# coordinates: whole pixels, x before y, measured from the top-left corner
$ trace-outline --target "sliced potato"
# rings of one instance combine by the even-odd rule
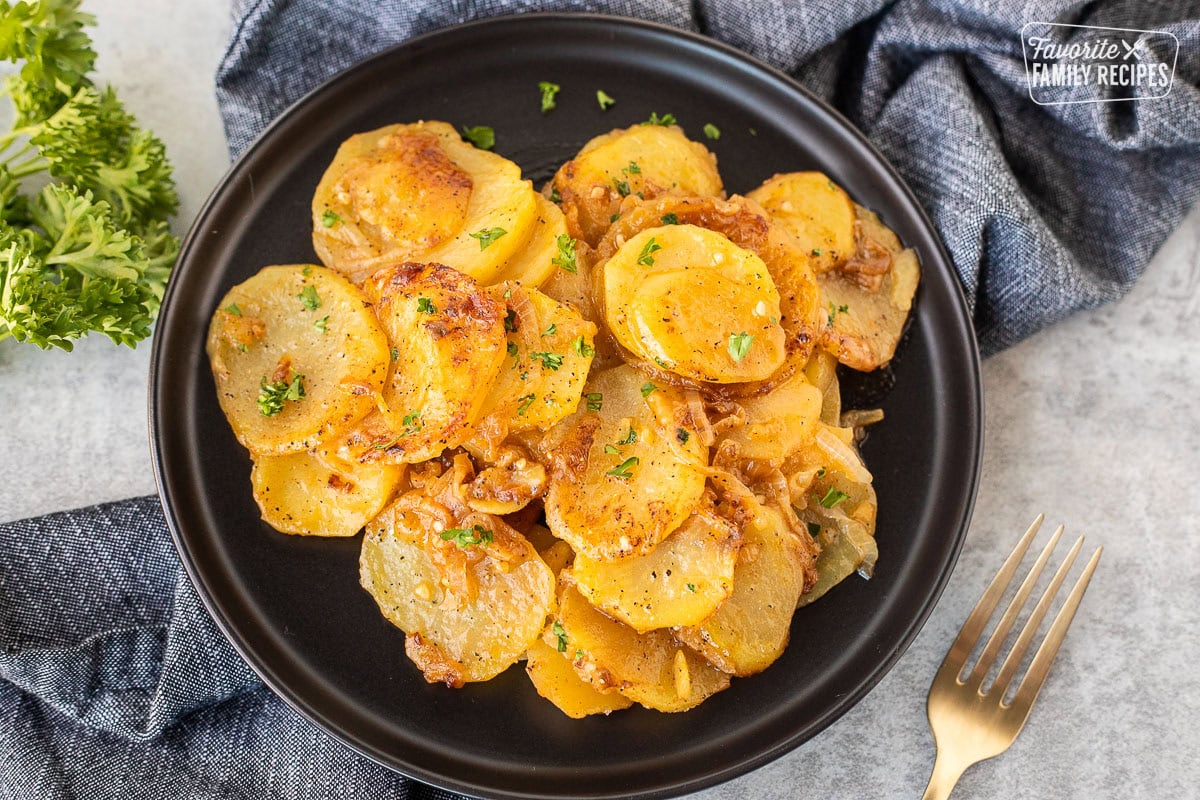
[[[540,444],[543,457],[550,463],[551,479],[546,498],[546,522],[555,535],[571,544],[577,553],[600,561],[647,553],[683,522],[702,501],[708,453],[690,420],[682,393],[669,387],[653,385],[631,367],[621,366],[594,375],[585,387],[585,396],[600,413],[582,408],[550,430]]]
[[[526,671],[539,694],[551,702],[568,716],[575,719],[580,719],[592,714],[606,714],[629,707],[634,702],[616,691],[604,693],[597,690],[589,683],[581,679],[565,653],[560,654],[556,648],[539,639],[532,644],[527,654]]]
[[[755,253],[737,246],[719,233],[687,223],[645,229],[624,243],[600,269],[605,317],[616,339],[630,352],[677,374],[700,381],[731,383],[766,379],[785,361],[785,335],[780,323],[780,298],[767,267]]]
[[[342,457],[398,463],[414,463],[433,458],[447,448],[458,446],[470,437],[481,414],[488,389],[496,379],[505,355],[505,329],[503,308],[469,276],[440,264],[406,264],[383,269],[373,275],[365,287],[397,356],[382,394],[380,408],[344,437]]]
[[[499,155],[478,149],[463,141],[451,126],[443,122],[422,122],[406,125],[392,125],[351,137],[342,144],[319,184],[312,201],[313,247],[323,262],[360,282],[382,266],[412,260],[444,263],[487,283],[529,242],[538,207],[531,184],[521,178],[519,166]]]
[[[709,617],[732,592],[735,566],[741,537],[737,528],[707,505],[696,511],[650,553],[617,561],[600,561],[580,555],[576,558],[570,574],[578,590],[596,607],[640,632],[655,629],[697,624]]]
[[[678,638],[698,651],[719,669],[738,677],[763,671],[780,656],[787,644],[792,616],[806,580],[806,569],[812,562],[811,552],[788,527],[779,511],[763,505],[744,529],[744,541],[735,572],[733,593],[712,616],[697,626],[683,628],[677,631]]]
[[[364,294],[337,272],[314,265],[268,266],[226,293],[211,321],[207,338],[207,350],[218,392],[218,400],[239,442],[254,454],[277,455],[308,450],[335,429],[350,426],[369,412],[388,372],[388,344]]]
[[[920,279],[920,270],[915,251],[902,248],[898,238],[870,210],[857,206],[857,250],[851,259],[837,269],[821,275],[819,280],[823,303],[827,311],[827,323],[821,340],[822,346],[849,367],[862,371],[874,370],[890,361],[904,329]]]
[[[251,477],[254,497],[266,522],[282,533],[324,536],[353,536],[390,501],[404,476],[404,466],[346,463],[326,454],[310,451],[276,456],[255,456]]]
[[[777,174],[746,196],[759,203],[786,232],[794,237],[800,250],[810,256],[814,270],[819,274],[835,268],[846,262],[855,251],[855,215],[854,204],[846,193],[822,172],[795,172],[784,174]]]
[[[511,257],[491,280],[495,282],[513,281],[527,288],[536,288],[542,285],[558,267],[554,261],[559,251],[559,237],[567,237],[567,230],[563,212],[555,205],[538,193],[535,197],[537,211],[534,225],[526,245]]]
[[[537,638],[554,604],[554,576],[526,539],[497,518],[479,514],[453,518],[454,528],[433,529],[441,504],[424,505],[409,492],[368,525],[360,557],[360,583],[378,604],[385,617],[407,633],[406,651],[431,682],[443,682],[451,686],[490,679],[517,661]],[[441,533],[462,531],[462,538],[446,540]]]
[[[804,372],[799,372],[789,380],[767,393],[740,401],[745,413],[745,426],[730,429],[722,438],[736,442],[740,457],[759,460],[782,459],[809,443],[815,434],[824,399],[822,392],[809,382]]]
[[[714,156],[701,144],[688,140],[680,128],[674,126],[636,125],[596,137],[587,143],[576,157],[562,166],[553,179],[553,186],[560,194],[570,233],[592,245],[596,244],[622,205],[623,198],[639,196],[649,198],[664,194],[715,196],[722,193],[722,185]]]
[[[487,290],[505,316],[506,354],[496,379],[484,398],[479,429],[484,436],[501,439],[509,433],[535,428],[545,429],[577,410],[593,357],[596,326],[586,320],[573,308],[550,298],[537,290],[506,282],[492,287]]]
[[[708,697],[728,687],[730,678],[687,647],[681,645],[664,629],[640,634],[631,628],[606,616],[595,608],[567,581],[560,580],[559,605],[557,627],[552,627],[543,634],[543,642],[572,656],[576,673],[598,691],[605,692],[615,689],[628,698],[649,708],[666,712],[679,712],[694,707]]]

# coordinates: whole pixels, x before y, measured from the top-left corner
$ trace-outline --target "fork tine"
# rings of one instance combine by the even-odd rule
[[[1041,623],[1052,603],[1083,544],[1084,537],[1080,536],[1076,541],[1052,578],[1006,659],[993,685],[993,690],[999,692],[998,697],[1003,698]]]
[[[1035,702],[1085,592],[1103,551],[1103,547],[1098,547],[1081,574],[1038,650],[1028,671],[1021,684],[1013,703],[1027,710]]]
[[[957,676],[1008,586],[1030,543],[1036,534],[1044,520],[1044,514],[1039,514],[997,573],[966,620],[948,652],[943,664],[943,669],[957,664],[955,675]]]
[[[1064,530],[1064,526],[1059,525],[1044,548],[1007,608],[1000,622],[994,630],[978,660],[967,682],[981,684],[992,665],[1000,648],[1028,599],[1052,552],[1055,548]]]

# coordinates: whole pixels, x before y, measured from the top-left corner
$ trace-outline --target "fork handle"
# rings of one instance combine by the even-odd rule
[[[922,800],[946,800],[949,796],[963,773],[970,763],[963,763],[959,760],[948,757],[943,749],[939,748],[931,776]]]

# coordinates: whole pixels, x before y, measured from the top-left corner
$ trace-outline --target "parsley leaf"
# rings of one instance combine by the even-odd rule
[[[544,115],[556,107],[556,96],[562,88],[559,85],[551,82],[542,81],[537,85],[541,94],[541,111]]]
[[[417,305],[417,309],[418,313],[431,314],[437,314],[438,310],[432,301],[428,298],[423,296],[418,298]]]
[[[661,245],[657,244],[655,237],[651,237],[643,247],[637,259],[637,264],[645,266],[653,266],[654,262],[653,253],[663,249]]]
[[[831,509],[839,503],[847,499],[849,499],[850,495],[842,492],[833,487],[829,487],[825,495],[819,499],[820,505],[827,509]]]
[[[557,327],[556,323],[551,323],[546,330],[541,333],[541,337],[545,337],[553,335],[556,331]]]
[[[627,197],[631,192],[631,187],[627,181],[621,181],[614,178],[613,183],[615,189],[621,197]]]
[[[639,462],[639,458],[635,456],[627,459],[617,466],[605,473],[606,475],[624,479],[632,478],[632,469],[637,466]]]
[[[418,432],[423,426],[421,421],[419,412],[411,412],[403,417],[402,424],[405,426],[402,435],[408,436]]]
[[[676,118],[671,114],[665,114],[660,117],[656,112],[652,112],[649,119],[639,124],[646,125],[669,126],[676,124]]]
[[[679,225],[679,219],[675,213],[668,213],[660,218],[663,225]]]
[[[328,315],[315,321],[313,325],[314,329],[324,335],[327,331],[328,321],[330,317]]]
[[[690,433],[686,430],[683,427],[677,428],[676,435],[677,440],[682,444],[686,444],[690,438]]]
[[[718,127],[710,123],[706,123],[703,127],[703,132],[708,139],[713,140],[719,140],[721,133]]]
[[[643,398],[646,398],[655,391],[659,388],[652,382],[647,382],[641,387],[640,391]]]
[[[339,215],[328,209],[323,212],[321,219],[322,225],[327,228],[333,227],[333,226],[342,221]]]
[[[579,356],[586,357],[595,356],[595,349],[585,341],[584,336],[580,335],[570,342],[572,348]]]
[[[557,371],[561,366],[565,356],[556,353],[541,351],[530,352],[530,358],[542,362],[543,368],[553,371]]]
[[[444,541],[451,541],[462,549],[468,549],[479,544],[485,546],[495,541],[493,532],[479,525],[475,525],[471,528],[449,528],[442,531],[439,537]]]
[[[309,284],[305,286],[301,293],[297,295],[306,310],[312,311],[318,309],[321,305],[321,300],[314,285]]]
[[[513,342],[508,342],[506,348],[507,355],[515,358],[518,354],[518,346]]]
[[[536,398],[536,395],[531,393],[518,398],[519,405],[518,405],[517,410],[518,416],[524,416],[525,414]]]
[[[224,308],[223,310],[228,313],[234,316],[239,317],[243,317],[242,312],[240,308],[236,303],[232,303]]]
[[[642,170],[639,166],[635,161],[630,161],[627,167],[623,168],[622,172],[626,174],[640,174]]]
[[[622,446],[634,443],[636,443],[638,437],[636,431],[630,426],[629,430],[624,438],[618,441],[617,444]]]
[[[484,150],[492,150],[495,144],[495,137],[494,128],[487,126],[478,126],[468,127],[464,126],[462,130],[462,138],[478,148]]]
[[[557,648],[558,652],[562,653],[566,652],[568,639],[566,632],[561,623],[556,620],[552,626],[552,632],[556,638],[557,642]]]
[[[617,102],[603,90],[597,90],[596,94],[596,98],[601,110],[606,110]]]
[[[834,321],[838,314],[844,313],[848,313],[848,305],[843,304],[835,306],[833,303],[830,303],[828,315],[828,322],[829,326],[834,326]]]
[[[602,393],[596,392],[583,394],[586,401],[586,406],[588,411],[599,412],[602,408]]]
[[[508,232],[504,229],[499,227],[494,227],[489,229],[482,229],[477,232],[468,234],[470,237],[477,239],[480,243],[481,252]]]
[[[576,240],[567,234],[560,234],[556,239],[557,255],[552,258],[552,263],[567,272],[573,274],[577,273]]]
[[[256,401],[260,413],[265,417],[274,416],[282,412],[285,401],[298,401],[305,396],[304,375],[292,372],[291,382],[282,380],[269,382],[265,375],[260,381],[260,393]]]
[[[735,362],[739,362],[745,358],[749,351],[754,340],[754,336],[744,331],[738,334],[730,334],[728,342],[728,351],[731,357]]]

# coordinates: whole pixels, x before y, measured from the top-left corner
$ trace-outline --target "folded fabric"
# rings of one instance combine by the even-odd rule
[[[909,181],[947,243],[965,287],[985,353],[1005,347],[1073,311],[1121,296],[1200,192],[1200,13],[1192,2],[1044,2],[1034,11],[1017,0],[894,2],[611,0],[582,3],[487,0],[472,3],[394,0],[238,0],[234,37],[218,74],[217,88],[232,154],[236,155],[284,108],[327,77],[381,48],[444,25],[497,14],[543,10],[602,11],[647,19],[709,34],[762,58],[827,98],[867,134]],[[215,627],[177,561],[156,497],[137,499],[0,526],[0,797],[77,798],[447,798],[453,795],[413,783],[359,756],[304,720],[261,684]],[[1039,107],[1028,98],[1018,31],[1031,15],[1058,22],[1171,31],[1181,42],[1172,93],[1159,101]]]

